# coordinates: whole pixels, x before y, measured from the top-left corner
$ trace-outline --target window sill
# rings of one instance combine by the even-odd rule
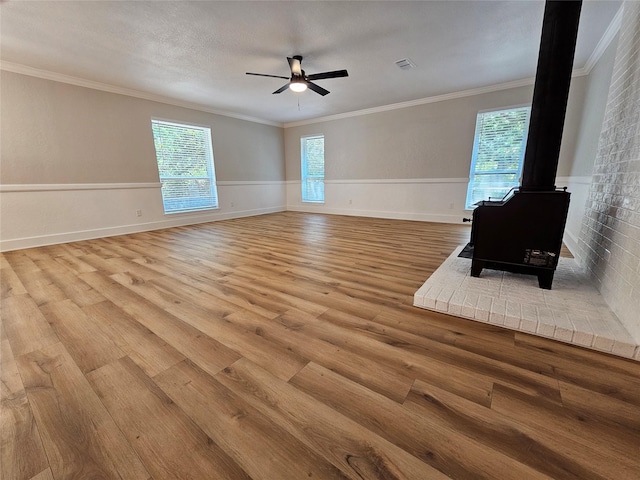
[[[214,207],[210,207],[197,209],[183,210],[167,212],[165,210],[164,215],[168,215],[185,214],[194,213],[205,212],[214,210],[218,210],[221,208],[218,206]]]

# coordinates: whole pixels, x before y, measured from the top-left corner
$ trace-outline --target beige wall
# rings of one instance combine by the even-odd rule
[[[482,110],[501,108],[531,103],[533,89],[533,85],[432,103],[406,108],[286,128],[285,135],[286,179],[291,180],[300,180],[300,136],[312,134],[325,134],[325,174],[327,180],[446,178],[468,178],[471,158],[477,113]],[[571,171],[587,81],[586,77],[575,77],[572,82],[563,143],[558,171],[558,176],[567,176]]]
[[[216,171],[218,181],[284,181],[284,166],[283,133],[280,127],[256,123],[141,99],[61,83],[3,71],[1,75],[1,160],[0,180],[2,184],[57,184],[159,182],[150,122],[152,117],[202,125],[211,127]]]
[[[36,192],[22,188],[4,189],[2,241],[10,240],[10,247],[51,242],[132,231],[288,209],[343,214],[459,223],[467,215],[464,205],[477,111],[531,103],[533,85],[377,113],[283,128],[7,72],[1,72],[1,150],[0,183],[5,185],[45,185],[44,190]],[[163,216],[150,124],[151,117],[211,126],[221,208],[208,215]],[[574,194],[567,231],[576,243],[589,185],[579,175],[588,175],[595,155],[592,143],[600,120],[614,48],[610,48],[590,76],[573,78],[558,172],[560,187],[573,174],[567,183]],[[326,154],[326,204],[306,205],[300,200],[300,135],[325,134]],[[84,184],[106,184],[111,190],[104,193],[93,191],[68,193]],[[143,210],[143,218],[134,217],[137,210]],[[62,184],[73,187],[59,189]]]
[[[430,103],[416,106],[285,128],[285,149],[287,188],[286,197],[287,209],[349,215],[456,223],[461,223],[463,218],[471,216],[465,205],[477,113],[481,111],[530,104],[532,99],[533,85]],[[566,178],[571,171],[576,149],[588,79],[584,77],[575,77],[572,82],[558,169],[558,186],[575,187],[578,192],[580,211],[575,216],[574,231],[569,234],[577,240],[588,184],[578,185]],[[300,136],[312,134],[325,134],[325,201],[322,205],[302,202],[300,192]]]
[[[0,220],[0,250],[9,250],[169,227],[281,211],[286,208],[284,177],[284,148],[282,128],[131,97],[3,71],[0,78]],[[219,208],[189,213],[164,214],[151,127],[152,118],[203,125],[211,128],[218,187]]]
[[[585,91],[584,104],[577,137],[574,159],[570,173],[571,176],[591,176],[597,151],[607,99],[616,53],[617,38],[612,41],[588,76]]]

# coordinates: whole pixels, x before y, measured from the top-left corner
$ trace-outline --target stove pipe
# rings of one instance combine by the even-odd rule
[[[523,165],[521,191],[555,191],[555,182],[568,97],[580,14],[582,4],[582,0],[558,1],[547,0],[545,6],[540,48],[532,103],[528,136]]]

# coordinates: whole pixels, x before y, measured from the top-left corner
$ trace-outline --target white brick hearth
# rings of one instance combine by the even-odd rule
[[[640,360],[640,345],[629,333],[611,311],[591,281],[572,258],[560,258],[554,278],[552,291],[538,288],[537,277],[485,269],[479,278],[470,277],[471,260],[457,256],[463,247],[459,246],[451,255],[433,274],[414,295],[414,306],[501,326],[629,358]]]

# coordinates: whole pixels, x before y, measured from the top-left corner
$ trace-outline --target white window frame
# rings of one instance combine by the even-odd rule
[[[301,136],[301,201],[304,203],[309,203],[324,204],[324,177],[324,134],[318,134],[314,135]],[[309,175],[308,168],[306,141],[312,139],[316,139],[321,137],[323,141],[323,171],[322,175]],[[309,179],[320,187],[322,199],[310,196],[307,188]]]
[[[217,189],[213,151],[211,136],[211,129],[209,126],[186,123],[156,118],[152,118],[151,121],[154,146],[158,168],[159,179],[163,186],[162,191],[163,206],[165,214],[170,214],[196,212],[206,210],[213,210],[219,208],[219,201]],[[207,176],[177,176],[163,175],[160,167],[158,153],[156,149],[155,136],[153,129],[155,124],[200,130],[206,135],[205,142],[205,148]],[[165,198],[165,186],[167,182],[181,179],[204,180],[208,180],[210,185],[210,193],[209,197],[201,197],[210,199],[210,204],[199,207],[181,208],[171,208],[169,205],[172,198]]]
[[[531,110],[531,105],[518,105],[504,108],[484,110],[478,112],[476,120],[476,127],[474,137],[474,142],[470,169],[470,173],[465,203],[467,211],[475,208],[474,201],[472,197],[474,186],[474,177],[477,175],[496,175],[503,174],[516,175],[516,180],[511,186],[511,188],[516,187],[520,184],[522,173],[523,163],[527,140]],[[482,126],[482,119],[484,114],[491,113],[505,112],[515,110],[527,110],[527,114],[524,127],[524,133],[521,143],[518,169],[484,171],[478,172],[476,171],[478,160],[480,137]],[[491,197],[495,200],[498,198]]]

